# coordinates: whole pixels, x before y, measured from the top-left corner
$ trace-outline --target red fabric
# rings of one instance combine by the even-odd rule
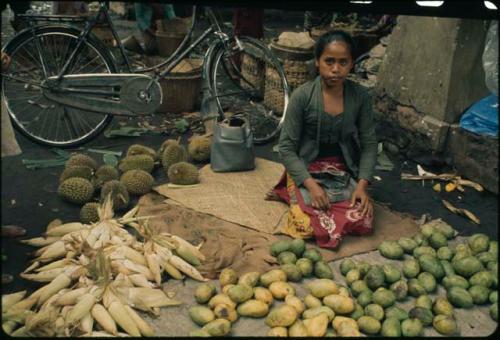
[[[339,244],[343,236],[348,234],[361,235],[368,234],[373,231],[372,224],[373,220],[373,216],[362,218],[357,210],[359,203],[350,209],[350,201],[344,201],[331,203],[330,208],[326,211],[316,209],[311,206],[306,205],[298,187],[295,185],[292,189],[300,209],[310,217],[311,225],[318,246],[325,248],[336,248]],[[324,171],[329,167],[335,167],[340,170],[346,170],[345,165],[340,157],[326,157],[312,162],[308,168],[308,172]],[[278,196],[289,204],[291,199],[290,194],[287,188],[287,173],[285,172],[280,181],[273,190]]]

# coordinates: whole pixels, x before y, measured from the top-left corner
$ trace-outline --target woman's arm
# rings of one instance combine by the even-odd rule
[[[306,103],[306,98],[302,92],[296,91],[291,98],[287,110],[279,141],[279,153],[283,163],[288,173],[297,185],[304,185],[310,193],[311,199],[311,204],[314,208],[321,209],[328,209],[330,204],[327,194],[323,189],[310,175],[303,161],[299,158],[298,153],[303,127],[303,114]]]
[[[367,186],[369,185],[376,162],[377,152],[377,142],[374,123],[372,105],[370,96],[366,93],[364,97],[360,112],[358,117],[358,126],[359,138],[361,146],[361,151],[359,169],[358,183],[355,190],[352,195],[351,200],[351,208],[359,199],[360,203],[359,210],[363,216],[371,216],[373,212],[373,206],[366,191]]]

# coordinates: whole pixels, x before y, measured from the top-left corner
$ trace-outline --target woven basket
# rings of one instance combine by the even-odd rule
[[[160,56],[167,57],[171,55],[179,46],[182,42],[185,36],[188,32],[191,21],[190,18],[175,18],[167,21],[163,20],[158,20],[156,24],[157,26],[157,30],[155,33],[158,48],[158,52]]]
[[[203,59],[184,59],[181,63],[174,68],[165,78],[160,79],[159,83],[162,89],[162,103],[156,112],[163,113],[171,113],[192,112],[197,104],[200,97]],[[165,59],[156,57],[149,57],[147,64],[154,65]]]
[[[308,62],[314,58],[312,50],[293,49],[280,46],[273,42],[270,47],[274,54],[281,59],[286,77],[291,91],[308,81],[312,79],[308,67]],[[284,95],[281,84],[281,79],[276,71],[268,66],[266,69],[266,74],[264,100],[264,104],[278,114],[282,114],[284,105]]]
[[[264,93],[265,83],[265,62],[245,53],[242,58],[241,67],[241,72],[243,77],[254,86],[259,89],[259,94]],[[252,87],[246,82],[240,79],[240,85],[245,89],[252,89]]]

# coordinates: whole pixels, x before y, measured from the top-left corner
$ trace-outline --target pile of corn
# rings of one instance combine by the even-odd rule
[[[200,281],[206,281],[194,266],[205,259],[199,248],[177,236],[166,233],[158,233],[148,226],[146,217],[135,217],[137,206],[120,218],[114,218],[111,201],[109,197],[99,209],[99,221],[93,224],[71,223],[63,224],[59,221],[48,225],[45,236],[23,241],[27,244],[42,247],[34,253],[36,257],[33,262],[21,275],[25,279],[48,283],[28,296],[25,291],[2,296],[2,326],[5,332],[12,336],[107,336],[111,335],[154,336],[154,330],[134,309],[159,315],[159,308],[178,305],[182,302],[168,297],[160,287],[163,273],[175,279],[184,279],[184,274]],[[125,225],[134,226],[141,236],[141,241],[124,229]]]

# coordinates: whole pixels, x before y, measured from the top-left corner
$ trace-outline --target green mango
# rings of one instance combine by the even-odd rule
[[[281,253],[290,249],[290,246],[291,242],[287,240],[282,240],[274,242],[271,246],[270,251],[270,252],[272,256],[276,257]]]
[[[227,294],[231,299],[233,301],[237,303],[241,303],[251,299],[253,296],[253,288],[250,286],[243,284],[237,284],[228,289]]]
[[[423,241],[427,242],[425,238],[421,232],[418,232],[413,238],[413,239],[417,244],[417,248],[418,246],[427,245],[423,243],[425,242]]]
[[[382,287],[380,288],[379,288],[373,293],[372,298],[373,302],[385,308],[392,306],[395,303],[396,299],[394,292],[388,289]]]
[[[433,275],[427,272],[423,272],[419,274],[417,278],[422,287],[424,288],[427,293],[431,293],[435,291],[437,286],[436,280]]]
[[[484,234],[478,233],[479,234],[475,234],[468,238],[467,242],[471,250],[473,255],[489,250],[490,240],[488,236]]]
[[[417,337],[422,335],[423,330],[423,326],[420,320],[418,319],[412,318],[408,318],[410,319],[403,320],[401,323],[401,327],[402,335],[405,337]]]
[[[381,267],[385,275],[385,281],[389,284],[391,284],[401,279],[401,273],[399,269],[395,266],[391,264],[385,264]]]
[[[285,264],[284,264],[279,268],[285,272],[287,276],[287,280],[293,282],[297,282],[301,281],[302,277],[302,274],[300,270],[297,265],[289,263]]]
[[[422,323],[423,326],[427,326],[432,324],[433,318],[433,314],[431,310],[426,308],[420,307],[413,307],[409,312],[409,314],[410,318],[414,318],[419,319]]]
[[[443,221],[439,221],[441,222],[434,225],[435,230],[441,233],[446,236],[447,239],[451,239],[453,238],[455,234],[455,230],[448,224]]]
[[[350,318],[355,319],[353,320],[357,320],[362,316],[364,316],[364,310],[363,306],[358,303],[356,303],[355,306],[355,310],[350,314]]]
[[[446,276],[442,281],[442,285],[447,289],[451,288],[453,286],[457,286],[465,289],[469,288],[470,284],[469,283],[464,277],[457,275],[449,275],[451,276]]]
[[[440,260],[440,262],[443,267],[446,276],[455,275],[455,272],[452,265],[449,261],[444,260]]]
[[[426,293],[426,291],[425,290],[417,279],[410,279],[408,282],[408,291],[409,295],[414,296],[412,297],[417,297],[421,295],[425,295]]]
[[[357,320],[357,323],[360,330],[361,331],[366,334],[373,335],[378,334],[381,328],[381,324],[380,321],[370,316],[368,316],[364,315]]]
[[[364,280],[357,280],[352,283],[350,287],[351,291],[352,292],[354,296],[358,296],[361,292],[366,290],[370,290]]]
[[[314,248],[310,248],[306,250],[305,250],[301,257],[308,258],[313,262],[316,262],[322,260],[322,256],[320,252],[316,249]]]
[[[361,305],[362,307],[366,307],[368,304],[372,303],[373,299],[373,297],[372,299],[373,294],[371,290],[363,290],[357,297],[357,303]]]
[[[283,251],[285,252],[281,252],[278,256],[278,261],[281,265],[286,264],[295,264],[297,260],[297,258],[295,254],[293,252],[289,251]]]
[[[473,275],[469,280],[470,285],[480,285],[489,288],[493,285],[494,279],[493,274],[489,271],[480,271]]]
[[[408,294],[408,286],[406,280],[400,280],[398,281],[393,283],[390,287],[391,291],[393,291],[395,295],[397,301],[404,301]]]
[[[447,297],[451,304],[452,303],[455,307],[464,308],[469,308],[473,306],[473,299],[469,292],[463,288],[455,286],[453,286],[448,289],[447,293]]]
[[[438,248],[447,246],[447,241],[448,243],[446,236],[441,233],[442,232],[437,231],[433,233],[432,233],[430,237],[428,239],[429,243],[434,249],[438,249]]]
[[[399,307],[394,305],[395,306],[390,307],[385,310],[385,315],[386,319],[393,318],[397,319],[397,320],[401,321],[405,320],[409,318],[409,315],[407,311]]]
[[[441,314],[451,316],[453,316],[454,309],[450,302],[444,297],[437,297],[433,304],[433,310],[434,314],[438,315]]]
[[[483,286],[477,285],[472,285],[468,290],[468,291],[471,296],[473,300],[474,304],[479,305],[484,304],[489,301],[489,297],[490,291],[489,289]]]
[[[424,271],[428,272],[433,275],[436,279],[436,280],[441,281],[441,280],[445,275],[444,269],[441,264],[437,258],[431,255],[427,254],[423,254],[423,255],[419,257],[419,263],[422,271]]]
[[[437,257],[437,253],[435,249],[429,246],[420,246],[416,248],[415,248],[413,252],[413,256],[416,258],[418,258],[423,255],[426,254],[433,255],[431,256]]]
[[[373,290],[383,286],[385,282],[385,275],[381,267],[377,265],[373,266],[372,266],[364,278],[366,282],[368,287]]]
[[[410,258],[403,261],[403,273],[405,277],[410,278],[416,278],[420,271],[420,266],[419,261],[413,258]]]
[[[313,276],[312,275],[314,268],[313,262],[308,258],[299,258],[295,264],[299,269],[302,275],[302,276],[307,277]]]
[[[486,266],[491,262],[495,262],[497,261],[497,257],[495,257],[493,253],[488,251],[484,251],[486,252],[482,252],[476,255],[476,258],[485,266]]]
[[[357,266],[355,261],[349,258],[342,260],[340,264],[340,270],[342,274],[342,275],[346,276],[349,271],[353,269],[356,269]]]
[[[402,247],[395,241],[384,241],[379,245],[378,249],[382,256],[383,256],[390,259],[400,259],[403,257],[404,251]]]
[[[457,274],[467,278],[484,269],[484,267],[480,261],[476,257],[472,256],[468,256],[456,261],[452,263],[454,269]]]
[[[345,276],[346,283],[349,285],[353,284],[351,283],[353,282],[361,279],[361,275],[359,270],[357,269],[351,269]]]
[[[320,260],[320,261],[315,262],[314,267],[314,274],[317,278],[324,279],[333,279],[333,272],[330,266],[325,262]]]
[[[424,238],[429,239],[434,232],[436,232],[436,230],[433,224],[432,222],[422,225],[420,231],[424,237]]]
[[[432,300],[428,295],[421,295],[417,297],[415,301],[415,307],[420,307],[425,308],[431,310],[433,305]]]
[[[413,250],[419,245],[416,240],[406,237],[401,237],[398,241],[399,246],[403,249],[404,252],[408,254],[412,254]]]
[[[386,318],[382,324],[381,330],[380,333],[383,337],[401,337],[401,327],[400,322],[398,319],[394,318]]]
[[[494,240],[491,240],[489,244],[488,252],[492,253],[495,259],[498,259],[498,241]]]
[[[498,299],[498,291],[492,291],[489,296],[489,299],[490,303],[497,303]]]
[[[202,326],[214,320],[215,319],[215,315],[213,311],[209,308],[204,306],[192,306],[191,308],[190,306],[188,313],[192,321],[196,323],[197,325]]]
[[[496,321],[498,321],[498,304],[496,301],[495,303],[491,305],[490,310],[489,310],[491,318]]]
[[[455,320],[452,316],[446,315],[438,315],[434,317],[432,324],[434,328],[438,332],[441,334],[449,336],[453,335],[457,332],[457,328],[458,328]]]
[[[371,265],[365,261],[361,261],[357,263],[357,268],[360,272],[361,273],[361,277],[363,277],[367,274],[371,267]]]
[[[293,239],[295,240],[291,241],[289,248],[289,251],[293,252],[296,256],[298,258],[300,258],[304,252],[306,247],[306,244],[304,240],[302,239]]]
[[[452,250],[448,247],[446,246],[442,246],[444,247],[440,247],[437,251],[437,257],[441,260],[443,260],[450,261],[454,255]]]
[[[384,317],[385,313],[383,308],[380,305],[371,303],[373,304],[371,304],[367,305],[364,310],[365,317],[366,316],[370,316],[376,319],[377,320],[382,321]]]

